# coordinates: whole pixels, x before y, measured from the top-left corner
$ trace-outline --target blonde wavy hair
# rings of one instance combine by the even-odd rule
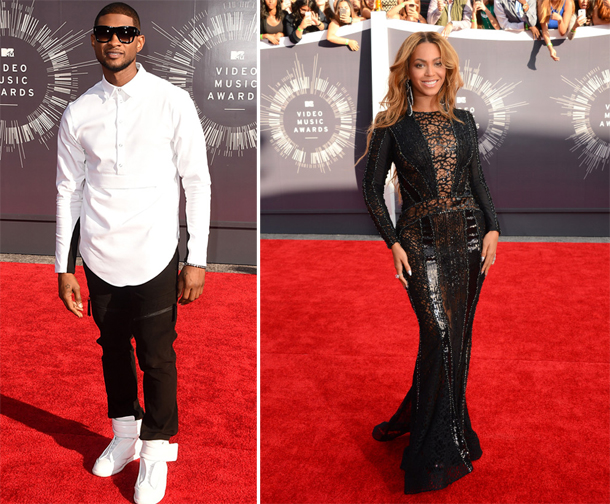
[[[442,63],[446,70],[445,82],[436,96],[435,101],[441,113],[452,120],[457,120],[453,110],[456,100],[457,91],[464,85],[459,72],[459,58],[457,53],[445,38],[435,32],[418,32],[409,36],[403,43],[396,56],[394,64],[390,68],[388,92],[380,104],[385,110],[379,112],[373,124],[375,128],[388,127],[394,124],[407,113],[408,105],[408,94],[406,85],[409,78],[408,74],[411,57],[417,46],[423,43],[434,43],[439,48]]]

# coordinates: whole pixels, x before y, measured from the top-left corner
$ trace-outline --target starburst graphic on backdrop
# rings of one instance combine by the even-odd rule
[[[483,101],[487,109],[489,120],[488,125],[483,135],[479,140],[480,156],[489,163],[494,153],[502,144],[507,136],[510,123],[510,115],[515,112],[515,108],[527,105],[527,101],[511,104],[505,102],[520,83],[501,83],[502,78],[493,83],[483,77],[480,73],[480,65],[476,68],[470,67],[470,61],[466,59],[462,72],[464,83],[463,89],[468,90],[478,95]]]
[[[578,80],[574,83],[562,75],[562,81],[569,85],[573,90],[572,95],[556,98],[550,97],[568,111],[561,114],[571,118],[575,132],[566,139],[575,141],[571,151],[581,151],[579,157],[582,161],[579,166],[585,165],[586,169],[584,178],[600,166],[603,170],[610,157],[610,142],[599,137],[593,130],[590,118],[591,107],[595,100],[610,89],[610,69],[601,70],[597,67],[587,73],[582,80]]]
[[[322,69],[318,67],[318,55],[314,57],[313,66],[311,75],[307,75],[303,66],[296,55],[294,65],[275,86],[269,86],[270,94],[261,94],[261,131],[270,131],[271,142],[278,153],[286,159],[295,163],[298,172],[301,168],[316,168],[323,172],[331,169],[331,165],[344,155],[346,148],[354,148],[356,110],[352,99],[343,85],[339,83],[331,84],[328,79],[322,78]],[[329,139],[322,145],[311,148],[301,145],[291,138],[285,127],[284,112],[292,100],[303,95],[320,97],[329,105],[333,113],[335,126]]]
[[[4,152],[18,151],[21,167],[25,158],[25,147],[27,143],[37,140],[48,148],[47,142],[54,137],[53,130],[59,122],[66,106],[77,97],[78,83],[77,75],[84,75],[80,68],[95,64],[95,60],[76,64],[70,63],[68,53],[81,44],[86,34],[83,30],[77,32],[69,31],[62,35],[58,34],[65,24],[65,22],[54,31],[34,17],[34,1],[28,6],[21,5],[18,0],[14,0],[10,2],[1,2],[0,19],[0,36],[3,48],[10,48],[12,39],[18,39],[28,44],[36,50],[46,68],[47,81],[45,94],[34,111],[21,120],[0,119],[0,161]],[[17,107],[17,103],[11,103],[11,97],[2,96],[1,108]]]
[[[259,22],[256,13],[236,11],[213,16],[209,16],[206,10],[195,16],[180,29],[172,27],[173,34],[165,30],[156,23],[152,23],[155,30],[169,41],[169,47],[164,54],[156,53],[142,58],[151,62],[155,71],[171,83],[186,90],[195,102],[206,140],[206,147],[213,157],[219,152],[230,158],[234,153],[242,156],[244,150],[257,147],[256,121],[252,121],[247,124],[236,126],[226,126],[208,117],[195,100],[193,87],[197,64],[201,62],[205,53],[226,42],[235,41],[243,41],[251,46],[258,36]],[[201,71],[212,72],[211,67]]]

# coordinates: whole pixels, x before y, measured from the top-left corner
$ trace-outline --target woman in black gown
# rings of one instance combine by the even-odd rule
[[[367,207],[381,235],[392,252],[398,278],[406,288],[420,327],[420,343],[411,388],[397,411],[390,420],[375,427],[373,437],[380,441],[388,441],[409,432],[409,446],[404,451],[401,467],[405,472],[405,493],[415,493],[443,488],[472,471],[472,462],[482,456],[478,438],[471,425],[465,398],[474,314],[483,280],[494,260],[500,230],[493,204],[480,166],[476,125],[470,112],[454,108],[456,92],[463,83],[459,73],[458,56],[449,43],[435,32],[419,32],[408,37],[402,45],[390,70],[389,90],[382,104],[386,110],[378,114],[371,128],[363,189]],[[404,207],[395,229],[392,223],[383,198],[385,180],[394,162]]]

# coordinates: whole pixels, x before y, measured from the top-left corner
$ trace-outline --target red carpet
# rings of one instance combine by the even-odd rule
[[[0,410],[1,430],[0,453],[2,466],[1,503],[69,504],[133,502],[133,488],[138,470],[138,462],[132,462],[121,473],[109,478],[99,478],[91,474],[93,463],[112,437],[110,421],[106,417],[105,396],[101,365],[101,348],[95,343],[96,329],[91,316],[80,320],[66,311],[57,295],[57,281],[51,265],[1,263],[1,385]],[[172,440],[179,443],[178,461],[169,464],[168,488],[164,503],[256,503],[256,277],[252,275],[208,272],[203,297],[191,305],[179,307],[176,348],[178,354],[180,433]],[[86,289],[83,269],[78,267],[77,276],[82,288]]]
[[[442,491],[407,496],[403,495],[403,473],[399,466],[406,439],[381,444],[370,437],[373,426],[394,414],[410,385],[417,349],[418,327],[406,294],[395,279],[391,254],[382,242],[336,241],[261,241],[261,503],[273,503],[606,503],[610,502],[609,383],[609,284],[610,247],[606,244],[500,243],[496,263],[484,285],[475,321],[468,393],[470,415],[484,452],[471,473]]]

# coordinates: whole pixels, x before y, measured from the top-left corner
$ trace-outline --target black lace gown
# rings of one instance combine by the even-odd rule
[[[471,348],[473,318],[484,276],[480,273],[482,240],[487,231],[500,229],[480,164],[476,129],[473,117],[468,111],[454,110],[461,122],[451,121],[438,112],[418,113],[405,117],[392,127],[375,130],[371,140],[363,187],[367,207],[388,248],[398,241],[407,253],[413,276],[404,275],[408,282],[408,294],[419,323],[420,338],[412,385],[398,410],[390,420],[375,427],[373,437],[380,441],[388,441],[409,432],[409,444],[404,452],[401,467],[405,472],[405,494],[441,489],[472,471],[472,462],[482,456],[478,438],[471,426],[465,396]],[[403,204],[403,208],[395,230],[383,199],[385,179],[392,163],[396,166]]]

